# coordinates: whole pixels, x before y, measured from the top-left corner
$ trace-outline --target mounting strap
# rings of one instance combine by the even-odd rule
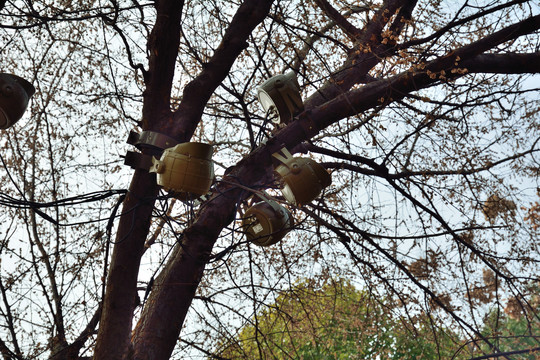
[[[140,133],[132,130],[128,136],[127,143],[133,145],[139,149],[143,146],[147,146],[163,150],[174,146],[178,144],[179,142],[173,138],[164,134],[152,131],[144,131]]]
[[[139,152],[127,151],[127,152],[124,158],[124,164],[129,166],[134,169],[142,169],[148,171],[152,164],[152,155],[144,154]]]
[[[178,144],[178,141],[171,137],[154,131],[144,131],[140,133],[132,130],[128,136],[127,143],[134,146],[142,152],[143,148],[154,154],[144,154],[140,152],[127,151],[127,152],[124,158],[124,164],[129,166],[134,169],[142,169],[148,171],[152,164],[152,155],[156,155],[159,157],[163,150],[174,146]]]

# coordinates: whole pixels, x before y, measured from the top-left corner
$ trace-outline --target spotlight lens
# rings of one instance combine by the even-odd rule
[[[275,105],[272,99],[266,92],[262,91],[261,90],[258,94],[259,96],[259,100],[265,111],[266,112],[267,112],[273,107],[275,107]]]
[[[286,184],[282,189],[282,194],[289,203],[296,204],[296,199],[294,194],[292,190],[288,184]]]

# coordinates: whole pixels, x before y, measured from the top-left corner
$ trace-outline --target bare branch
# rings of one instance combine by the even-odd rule
[[[525,3],[530,0],[513,0],[490,8],[484,9],[477,13],[467,17],[459,20],[455,20],[449,23],[429,36],[425,38],[414,40],[401,44],[399,47],[404,49],[413,46],[428,42],[439,37],[448,32],[452,29],[458,26],[490,14],[515,5]]]
[[[501,357],[506,357],[514,355],[526,354],[530,354],[532,355],[538,352],[540,352],[540,347],[536,347],[534,348],[522,349],[518,350],[502,352],[499,352],[471,358],[470,360],[476,360],[495,359]]]
[[[262,22],[269,12],[273,1],[257,0],[247,0],[241,4],[226,31],[220,44],[211,58],[203,67],[203,71],[185,87],[182,99],[172,121],[164,125],[163,131],[170,133],[185,142],[190,139],[199,121],[208,100],[214,91],[226,77],[232,65],[239,55],[247,46],[247,40],[254,28]]]
[[[382,31],[389,23],[392,19],[390,26],[394,35],[398,35],[404,27],[406,22],[411,16],[416,5],[416,1],[393,0],[385,2],[383,6],[375,13],[364,29],[355,46],[351,51],[348,57],[341,67],[332,75],[328,82],[321,86],[316,93],[312,95],[305,102],[306,109],[319,105],[347,91],[354,85],[363,81],[370,70],[383,59],[392,55],[395,51],[395,43],[391,41],[385,44],[382,41]],[[391,15],[398,13],[395,18]]]
[[[144,96],[144,100],[142,128],[151,130],[157,128],[161,123],[170,121],[171,116],[170,103],[171,90],[179,43],[180,43],[181,21],[182,12],[184,1],[178,1],[160,0],[156,2],[157,18],[148,40],[148,49],[149,59],[148,70],[145,77],[146,89]]]
[[[353,25],[341,14],[326,0],[316,0],[317,5],[344,31],[351,40],[356,41],[362,33],[360,29],[357,28]]]
[[[21,359],[22,355],[20,348],[18,339],[16,333],[13,316],[12,313],[11,306],[8,301],[6,290],[0,278],[0,291],[2,295],[2,300],[6,309],[7,326],[11,336],[11,341],[14,347],[14,354],[16,358]],[[3,347],[2,353],[6,358],[6,352],[11,353],[2,341]]]
[[[521,54],[516,53],[502,54],[485,54],[479,55],[472,59],[463,61],[460,65],[464,67],[468,72],[475,73],[488,73],[511,74],[540,73],[540,52],[535,53]]]

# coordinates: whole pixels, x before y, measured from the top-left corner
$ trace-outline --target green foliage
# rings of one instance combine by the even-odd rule
[[[451,358],[459,347],[458,338],[453,332],[438,326],[425,315],[409,319],[402,317],[389,301],[376,300],[369,292],[356,289],[351,283],[343,280],[324,283],[321,287],[306,281],[279,295],[274,303],[256,316],[250,324],[243,327],[234,341],[221,344],[220,356],[233,359],[243,358],[284,359],[373,359],[377,358],[392,359],[442,359]]]
[[[540,304],[537,285],[532,287],[535,292],[532,296],[530,301],[526,304],[516,298],[510,298],[507,303],[504,314],[499,311],[493,311],[487,316],[483,333],[488,338],[492,340],[493,345],[497,347],[499,352],[503,353],[531,349],[538,349],[540,346],[540,319],[537,314],[540,307]],[[521,354],[513,354],[512,359],[534,360],[540,358],[540,352],[536,351],[532,351]],[[495,351],[486,346],[482,346],[482,353],[492,353]]]

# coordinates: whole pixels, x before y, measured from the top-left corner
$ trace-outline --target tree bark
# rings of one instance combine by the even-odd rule
[[[125,199],[112,255],[101,319],[94,355],[94,359],[105,360],[120,360],[128,353],[134,307],[137,302],[137,281],[141,257],[144,252],[144,244],[150,227],[153,208],[158,190],[155,175],[143,170],[136,170],[131,183],[130,190]],[[171,120],[172,114],[170,107],[170,95],[180,36],[180,22],[184,1],[170,0],[160,0],[155,3],[157,11],[156,22],[148,39],[149,67],[144,74],[146,89],[144,96],[141,126],[145,130],[156,130]],[[143,148],[141,152],[156,155],[156,150]]]
[[[183,2],[172,0],[162,0],[156,3],[157,19],[148,42],[150,57],[148,71],[144,73],[146,88],[144,96],[142,130],[150,130],[168,134],[180,141],[188,141],[194,133],[205,105],[212,93],[226,76],[235,60],[247,45],[246,41],[253,30],[268,14],[272,1],[260,0],[247,0],[240,6],[220,46],[201,74],[185,88],[183,99],[176,114],[170,111],[170,94],[179,42],[181,13]],[[133,178],[130,192],[126,198],[113,253],[94,359],[120,359],[131,356],[129,340],[136,295],[136,282],[145,240],[149,230],[151,213],[158,190],[154,175],[137,170]],[[142,343],[142,347],[134,347],[136,358],[153,359],[169,359],[185,316],[179,312],[165,322],[172,331],[166,331],[162,338],[169,340],[152,345],[147,341],[134,341],[134,344]],[[199,254],[200,258],[187,258],[184,268],[177,271],[188,275],[180,287],[182,295],[181,305],[188,309],[214,241],[210,244],[202,242],[192,252]],[[154,334],[164,334],[153,327],[147,338],[155,339]],[[186,234],[186,239],[197,238],[197,230],[192,230],[193,235]],[[164,298],[162,303],[167,304],[179,298]],[[158,323],[162,322],[159,306],[157,313]],[[144,321],[149,324],[156,325],[150,320]]]
[[[94,355],[94,359],[106,360],[120,360],[127,353],[129,342],[129,337],[132,327],[133,311],[137,302],[137,282],[138,272],[146,238],[150,225],[151,215],[153,210],[155,198],[158,192],[158,188],[153,174],[139,170],[134,174],[130,188],[123,205],[123,210],[116,237],[107,282],[106,291]]]
[[[177,246],[168,263],[159,276],[154,282],[153,289],[141,316],[141,319],[135,329],[132,341],[133,345],[133,360],[150,360],[169,359],[178,339],[179,333],[203,273],[205,265],[208,263],[212,249],[222,227],[230,221],[230,217],[235,211],[234,201],[230,201],[230,198],[216,196],[212,201],[216,201],[216,206],[209,207],[197,220],[196,224],[184,232],[181,244]],[[237,198],[238,190],[227,194]]]

